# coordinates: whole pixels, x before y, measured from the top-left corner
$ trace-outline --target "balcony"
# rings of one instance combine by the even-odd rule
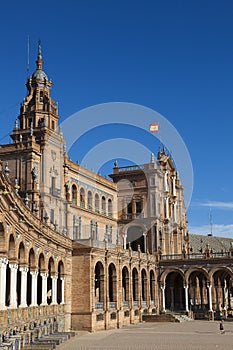
[[[95,305],[95,309],[98,310],[103,310],[103,302],[96,302]]]
[[[116,309],[116,302],[109,302],[109,309]]]
[[[123,301],[123,306],[124,308],[128,308],[129,306],[129,302],[127,301]]]

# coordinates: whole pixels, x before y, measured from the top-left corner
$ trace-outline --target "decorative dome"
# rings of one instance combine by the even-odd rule
[[[32,74],[31,78],[34,79],[43,80],[47,80],[48,82],[48,78],[44,71],[42,70],[43,66],[42,53],[41,48],[41,44],[39,39],[38,46],[38,54],[36,64],[36,69],[34,73]]]
[[[32,75],[32,79],[44,80],[48,80],[48,78],[46,74],[43,70],[39,69],[36,69],[34,73]]]

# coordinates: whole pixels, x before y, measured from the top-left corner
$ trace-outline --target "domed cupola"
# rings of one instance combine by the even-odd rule
[[[42,68],[43,68],[43,62],[42,57],[41,44],[39,39],[38,46],[38,54],[36,64],[36,69],[30,78],[28,82],[28,85],[35,86],[41,86],[41,84],[48,86],[46,87],[51,87],[52,84],[51,81],[49,81],[48,77]]]

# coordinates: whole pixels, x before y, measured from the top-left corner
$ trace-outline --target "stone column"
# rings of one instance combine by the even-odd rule
[[[177,220],[177,203],[176,200],[173,204],[173,215],[174,221],[176,224]]]
[[[8,261],[6,258],[0,258],[0,282],[1,280],[0,287],[0,310],[6,309],[5,301],[6,287],[6,269]]]
[[[165,312],[165,286],[161,286],[162,296],[162,312]]]
[[[134,198],[132,201],[132,218],[136,218],[136,201]]]
[[[166,197],[165,200],[165,219],[169,219],[169,197]]]
[[[42,279],[42,294],[41,305],[47,305],[47,280],[48,274],[44,273],[39,274],[41,275]]]
[[[168,171],[166,170],[164,174],[164,190],[165,192],[169,192],[168,185]]]
[[[209,295],[209,312],[213,312],[212,303],[212,286],[213,285],[209,284],[206,286],[208,287]]]
[[[146,233],[143,233],[144,245],[144,251],[146,254],[147,250],[147,237]]]
[[[170,287],[171,299],[171,311],[174,311],[174,287]]]
[[[20,268],[21,276],[21,298],[19,307],[27,307],[27,276],[28,268]]]
[[[176,178],[174,175],[172,178],[173,195],[174,196],[176,196]]]
[[[52,280],[52,300],[51,304],[53,305],[57,304],[57,276],[51,276]]]
[[[10,272],[10,302],[9,307],[12,308],[17,308],[17,296],[16,292],[17,288],[17,273],[18,265],[16,264],[9,264]]]
[[[186,285],[184,286],[185,290],[185,308],[186,312],[189,312],[189,308],[188,297],[188,285]]]
[[[65,278],[63,277],[61,277],[61,304],[64,304],[65,302]]]
[[[31,277],[31,305],[29,306],[37,306],[37,279],[38,271],[30,271]]]
[[[123,249],[126,249],[126,246],[127,234],[124,234],[123,237]]]

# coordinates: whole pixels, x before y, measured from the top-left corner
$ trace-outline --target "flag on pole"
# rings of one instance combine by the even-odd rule
[[[150,132],[155,133],[157,133],[159,130],[159,124],[157,123],[152,123],[154,124],[150,124]]]

